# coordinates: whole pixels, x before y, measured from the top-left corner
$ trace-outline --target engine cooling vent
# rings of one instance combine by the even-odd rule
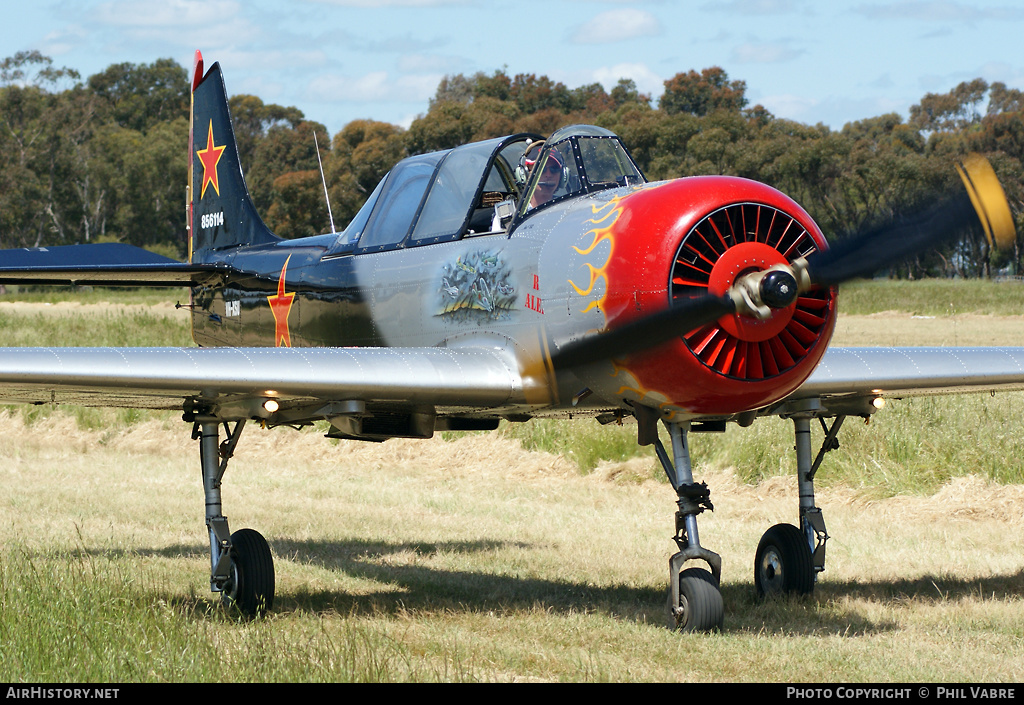
[[[749,272],[766,268],[765,253],[778,262],[791,261],[816,251],[822,244],[794,218],[783,211],[767,205],[744,203],[724,207],[703,218],[683,239],[675,257],[669,289],[673,302],[712,293],[721,294],[737,277]],[[726,326],[719,321],[687,333],[682,339],[690,350],[705,366],[727,377],[746,380],[767,379],[781,374],[799,364],[826,330],[834,309],[832,289],[816,289],[802,294],[791,308],[778,310],[766,324],[748,325],[737,316]]]

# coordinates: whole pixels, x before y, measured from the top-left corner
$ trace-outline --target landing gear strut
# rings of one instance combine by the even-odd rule
[[[761,598],[777,595],[807,595],[813,592],[817,574],[825,569],[825,546],[828,536],[821,510],[815,505],[814,476],[825,453],[838,447],[836,438],[846,416],[837,416],[830,427],[818,416],[826,435],[821,448],[812,462],[811,449],[810,420],[820,408],[820,403],[812,399],[803,401],[807,408],[793,410],[788,416],[793,420],[795,429],[799,500],[799,528],[789,524],[778,524],[766,531],[759,543],[754,562],[754,580],[757,596]]]
[[[193,439],[200,439],[200,452],[206,507],[206,523],[209,531],[211,559],[211,591],[220,592],[225,605],[236,608],[245,615],[255,617],[261,616],[272,608],[275,590],[275,580],[272,554],[264,537],[252,529],[243,529],[230,534],[227,518],[221,513],[221,481],[245,422],[238,421],[223,443],[219,443],[219,420],[209,417],[195,418]]]
[[[689,632],[720,631],[724,620],[724,606],[719,588],[721,575],[721,556],[700,546],[696,517],[706,509],[714,510],[706,484],[694,485],[688,445],[689,422],[681,423],[666,423],[672,443],[673,459],[670,460],[661,442],[656,436],[651,439],[659,459],[677,495],[676,532],[674,539],[680,550],[669,559],[669,626],[675,630]],[[684,562],[693,560],[705,561],[711,571],[695,567],[683,569]]]

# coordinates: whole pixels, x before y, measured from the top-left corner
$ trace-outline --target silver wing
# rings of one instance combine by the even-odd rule
[[[498,350],[471,348],[0,348],[0,402],[168,409],[208,409],[224,419],[271,416],[261,405],[271,397],[281,405],[281,422],[324,417],[340,410],[339,404],[416,409],[429,414],[494,414],[524,410],[524,381],[513,359]],[[786,402],[817,398],[832,408],[881,394],[893,398],[929,394],[1024,389],[1024,348],[830,348],[812,376]]]
[[[828,398],[849,395],[881,395],[893,398],[920,395],[1024,389],[1024,348],[1010,347],[946,348],[904,347],[900,348],[832,348],[827,351],[821,363],[811,376],[789,399],[800,399],[814,397]]]

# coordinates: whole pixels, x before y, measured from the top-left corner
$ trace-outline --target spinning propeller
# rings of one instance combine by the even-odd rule
[[[870,231],[842,240],[835,246],[798,259],[739,277],[723,296],[708,294],[674,303],[667,309],[567,345],[550,356],[553,369],[570,368],[645,350],[732,314],[764,320],[770,318],[775,310],[791,306],[799,294],[817,286],[826,287],[864,276],[941,244],[978,219],[990,244],[999,248],[1010,246],[1015,238],[1014,224],[1003,190],[991,166],[984,157],[972,153],[957,168],[965,188],[909,219],[889,223]]]

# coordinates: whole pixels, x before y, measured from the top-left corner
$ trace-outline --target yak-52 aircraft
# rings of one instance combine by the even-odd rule
[[[708,486],[693,482],[687,432],[714,431],[772,414],[794,420],[799,481],[799,522],[769,527],[756,550],[754,574],[758,594],[809,593],[825,563],[826,527],[814,497],[814,474],[846,417],[872,415],[885,397],[958,391],[1024,388],[1024,349],[830,349],[839,283],[889,265],[980,219],[988,237],[1002,243],[1014,237],[1012,218],[995,175],[982,159],[967,159],[960,171],[965,188],[908,221],[829,247],[821,231],[798,204],[767,185],[739,178],[710,175],[649,184],[615,133],[593,126],[568,126],[548,136],[518,134],[407,158],[392,168],[345,231],[289,241],[273,236],[254,210],[241,172],[221,69],[215,63],[206,73],[198,51],[192,82],[189,203],[189,261],[181,263],[118,244],[0,252],[0,283],[190,286],[194,348],[60,348],[0,350],[0,401],[178,409],[199,442],[211,560],[211,589],[248,614],[271,609],[276,587],[271,550],[262,535],[248,528],[231,533],[221,507],[221,480],[247,420],[269,427],[329,421],[329,437],[378,441],[396,437],[428,438],[437,430],[478,430],[537,417],[592,416],[602,423],[635,421],[640,445],[652,445],[678,496],[675,539],[679,551],[669,559],[670,611],[679,630],[717,630],[723,623],[719,556],[700,543],[696,518],[712,506]],[[813,454],[809,426],[817,418],[828,431],[820,452]],[[666,426],[672,455],[659,440],[658,423]]]

